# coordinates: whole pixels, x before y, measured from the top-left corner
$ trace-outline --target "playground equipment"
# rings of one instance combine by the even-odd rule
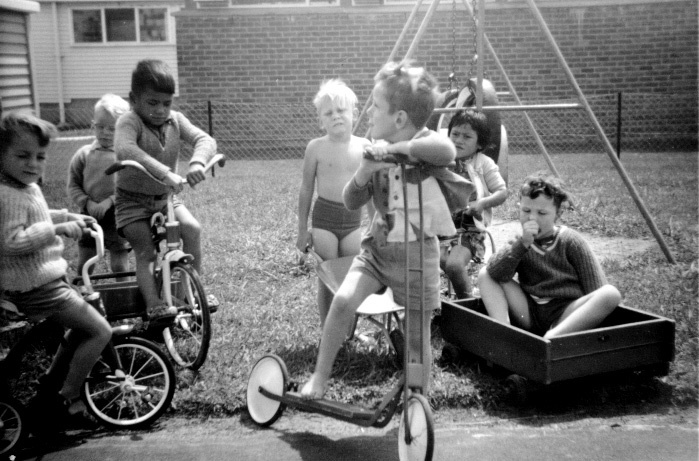
[[[410,292],[409,275],[412,270],[420,273],[420,288],[421,298],[419,307],[410,306],[410,296],[406,296],[405,314],[404,318],[405,344],[401,377],[376,408],[371,409],[327,399],[311,400],[304,399],[297,391],[298,385],[290,380],[286,366],[281,358],[273,354],[268,354],[259,359],[250,373],[247,389],[247,410],[254,422],[263,427],[273,424],[282,414],[287,405],[366,427],[384,427],[390,422],[402,397],[404,409],[400,421],[398,437],[399,458],[403,461],[431,460],[434,449],[434,425],[430,405],[422,393],[423,376],[430,371],[431,363],[425,363],[424,336],[422,321],[425,309],[423,268],[424,260],[422,243],[424,234],[422,200],[422,183],[417,182],[420,224],[417,240],[420,244],[420,268],[409,267],[408,242],[405,243],[405,280],[406,292]],[[420,326],[417,340],[410,337],[410,326],[413,321]],[[403,181],[404,206],[408,207],[407,182]],[[406,236],[411,223],[406,212],[404,222]],[[405,176],[406,163],[399,162],[401,166],[401,176]],[[412,165],[417,169],[421,165]]]
[[[484,111],[523,111],[529,127],[550,169],[556,176],[560,176],[532,122],[526,115],[526,111],[555,109],[572,110],[584,110],[598,137],[603,144],[605,151],[621,178],[654,237],[669,262],[675,264],[675,259],[656,224],[625,169],[619,160],[613,147],[577,82],[537,6],[533,0],[525,0],[537,23],[552,49],[568,81],[574,90],[578,99],[577,103],[523,105],[520,99],[485,32],[485,0],[461,0],[474,21],[476,44],[476,101],[475,108]],[[483,52],[486,45],[508,87],[509,93],[516,103],[510,106],[485,106],[483,87],[484,71]],[[433,0],[430,5],[403,59],[411,59],[431,19],[441,0]],[[422,4],[422,0],[418,0],[415,5],[393,49],[388,57],[388,61],[394,60],[398,50],[416,16]],[[355,132],[371,102],[370,96],[355,123]],[[462,107],[436,108],[434,114],[453,112],[464,109]]]

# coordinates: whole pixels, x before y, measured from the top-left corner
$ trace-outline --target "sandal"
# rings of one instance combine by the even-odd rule
[[[170,322],[176,318],[178,312],[176,307],[164,305],[159,305],[147,311],[148,320],[152,322],[161,323],[165,323]]]
[[[67,431],[72,430],[94,430],[100,427],[100,423],[90,414],[82,401],[80,397],[69,399],[64,397],[59,394],[59,397],[63,399],[62,403],[63,407],[63,419],[62,423],[63,429]],[[80,403],[81,408],[71,414],[70,410],[76,403]]]

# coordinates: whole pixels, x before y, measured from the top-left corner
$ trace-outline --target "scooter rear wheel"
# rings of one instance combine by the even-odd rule
[[[431,461],[434,449],[434,424],[431,409],[426,398],[419,394],[413,394],[410,397],[401,416],[398,437],[399,459],[402,461]],[[408,413],[408,418],[410,441],[406,440],[406,410]]]
[[[267,427],[274,423],[282,414],[285,408],[283,403],[264,396],[260,391],[261,386],[267,391],[283,397],[288,387],[288,373],[285,364],[278,356],[271,354],[267,354],[258,360],[251,371],[248,382],[246,399],[247,401],[247,411],[254,422],[261,427]]]

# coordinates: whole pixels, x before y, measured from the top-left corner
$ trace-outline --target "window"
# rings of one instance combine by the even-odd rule
[[[263,8],[288,7],[325,6],[340,6],[340,0],[195,0],[198,8],[240,8],[259,7]]]
[[[87,44],[92,43],[135,42],[168,42],[169,17],[167,8],[104,8],[100,9],[72,9],[74,39],[75,43]]]

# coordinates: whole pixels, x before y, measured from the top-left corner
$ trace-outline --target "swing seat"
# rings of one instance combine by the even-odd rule
[[[502,177],[508,184],[508,159],[509,153],[507,131],[504,125],[502,125],[499,114],[495,111],[485,111],[491,131],[491,139],[493,146],[492,150],[487,148],[484,154],[492,158],[498,166]],[[474,109],[475,101],[474,90],[475,92],[475,79],[471,79],[469,84],[459,91],[449,91],[445,97],[442,108],[455,108]],[[483,79],[483,106],[495,106],[499,105],[497,93],[490,80]],[[448,136],[448,122],[451,118],[451,114],[440,114],[434,130]],[[499,129],[499,137],[495,134],[492,131]]]
[[[402,330],[402,322],[399,315],[404,311],[404,307],[397,304],[393,299],[392,291],[389,287],[385,291],[368,296],[356,311],[352,334],[348,339],[352,339],[359,319],[362,318],[376,326],[389,345],[396,350],[390,335],[395,320],[395,328]],[[315,262],[315,270],[318,277],[334,296],[337,292],[352,263],[354,256],[347,256],[325,261],[311,249],[307,250]]]

